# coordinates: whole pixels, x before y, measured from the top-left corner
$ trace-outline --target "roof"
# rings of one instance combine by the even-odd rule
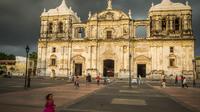
[[[43,12],[41,15],[42,16],[49,16],[64,15],[73,15],[80,20],[80,19],[77,15],[77,13],[73,11],[71,7],[67,8],[69,7],[67,6],[65,0],[63,0],[61,4],[57,7],[53,9],[49,9],[47,12],[45,8]]]
[[[152,11],[161,11],[176,10],[191,10],[191,8],[188,3],[187,1],[186,4],[180,3],[175,3],[170,0],[162,0],[162,2],[161,3],[156,5],[152,4],[152,6],[149,11],[151,12]]]

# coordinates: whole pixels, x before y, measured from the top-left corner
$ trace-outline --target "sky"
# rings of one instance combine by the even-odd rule
[[[49,9],[59,6],[62,0],[0,0],[0,51],[20,56],[25,56],[25,45],[29,45],[32,51],[30,52],[37,51],[37,42],[39,37],[40,29],[40,16],[44,9],[44,8]],[[113,0],[113,8],[120,9],[127,13],[130,8],[132,12],[133,19],[146,19],[148,15],[148,11],[150,8],[152,3],[157,4],[161,2],[161,0]],[[80,16],[82,21],[87,20],[89,11],[94,12],[104,10],[107,6],[107,0],[66,0],[67,5],[72,7],[73,10]],[[200,56],[200,21],[199,23],[200,17],[200,0],[188,0],[190,5],[193,10],[193,29],[194,35],[196,39],[196,46],[195,55]],[[187,0],[172,0],[170,1],[185,3]]]

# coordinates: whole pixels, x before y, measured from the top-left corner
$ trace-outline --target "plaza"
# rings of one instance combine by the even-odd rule
[[[133,85],[132,88],[129,88],[128,81],[120,80],[113,81],[108,85],[102,85],[98,86],[93,79],[93,83],[86,87],[84,80],[81,81],[79,89],[74,88],[73,83],[68,82],[65,80],[38,79],[33,79],[33,83],[38,83],[32,85],[30,89],[25,89],[19,85],[22,85],[21,80],[16,82],[16,79],[7,79],[7,82],[11,82],[14,83],[16,89],[11,90],[10,85],[14,88],[14,86],[8,83],[8,85],[2,84],[2,80],[6,80],[0,78],[1,82],[0,91],[1,89],[0,98],[1,96],[0,106],[1,112],[40,112],[43,110],[45,102],[45,95],[49,93],[53,93],[56,106],[56,112],[123,112],[130,112],[134,111],[141,112],[167,112],[171,111],[180,112],[200,112],[199,102],[200,96],[200,88],[185,88],[170,86],[166,88],[160,88],[160,86],[150,83],[147,81],[138,88],[137,85]],[[43,84],[46,83],[46,86]]]

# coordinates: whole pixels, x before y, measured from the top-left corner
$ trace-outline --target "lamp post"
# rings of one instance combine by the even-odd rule
[[[129,41],[128,39],[129,43],[128,46],[129,44],[129,58],[128,56],[129,60],[129,87],[131,88],[132,87],[131,80],[132,80],[131,75],[131,57],[132,59],[131,50],[131,41],[130,28],[130,19],[129,22]]]
[[[193,64],[193,87],[197,86],[196,85],[196,80],[195,82],[196,78],[196,60],[194,59],[192,60]]]
[[[30,83],[28,79],[28,84],[27,81],[27,76],[28,78],[29,80],[28,70],[27,71],[28,67],[28,59],[29,51],[30,49],[28,45],[26,47],[26,70],[25,79],[25,83],[24,87],[26,88],[30,87]]]

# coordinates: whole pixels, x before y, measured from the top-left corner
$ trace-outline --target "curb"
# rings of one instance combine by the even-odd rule
[[[190,105],[186,104],[186,103],[179,100],[175,97],[168,94],[164,92],[163,91],[156,88],[150,84],[147,83],[147,85],[148,85],[157,91],[165,95],[177,103],[192,111],[193,112],[199,112],[200,110],[199,110],[196,108]]]

